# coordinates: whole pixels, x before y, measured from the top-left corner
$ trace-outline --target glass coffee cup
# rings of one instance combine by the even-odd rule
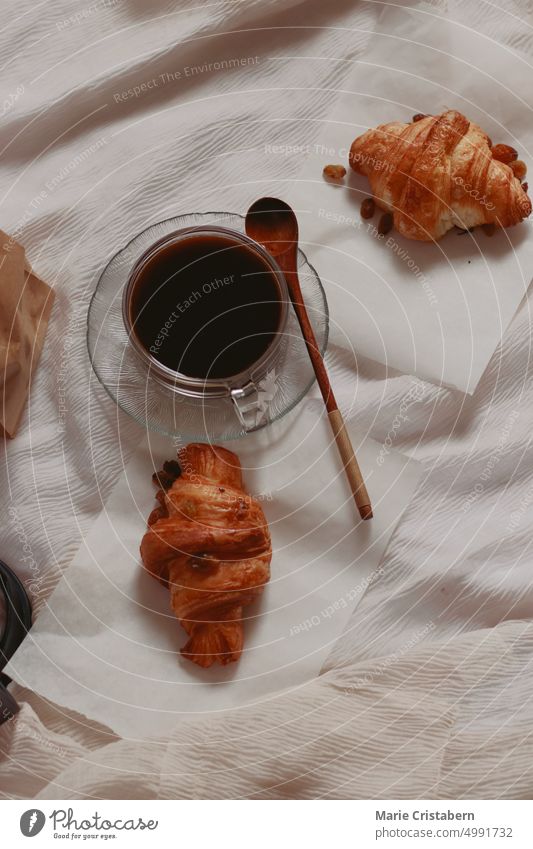
[[[218,399],[230,399],[243,429],[248,432],[260,426],[264,411],[265,397],[275,389],[276,369],[284,353],[289,302],[286,281],[275,260],[258,244],[244,234],[225,227],[211,225],[184,228],[160,239],[147,249],[133,266],[123,293],[122,310],[124,325],[131,345],[152,379],[174,392],[206,403]],[[270,387],[265,391],[267,379]]]

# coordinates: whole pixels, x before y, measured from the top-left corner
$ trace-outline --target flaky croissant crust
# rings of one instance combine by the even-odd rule
[[[501,227],[513,226],[531,214],[531,201],[510,166],[493,158],[490,138],[476,125],[459,112],[451,110],[436,116],[427,116],[410,124],[392,122],[367,131],[352,143],[349,159],[351,166],[356,172],[368,176],[375,201],[380,207],[393,215],[395,228],[405,237],[424,241],[438,240],[454,225],[467,229],[484,224],[495,224]]]
[[[204,668],[216,662],[226,664],[239,659],[243,646],[243,609],[260,596],[270,576],[271,544],[269,531],[261,506],[244,491],[240,461],[234,453],[220,447],[203,444],[190,444],[178,455],[182,473],[167,490],[160,489],[157,494],[159,505],[148,518],[149,527],[141,542],[141,556],[145,569],[170,589],[172,610],[190,637],[181,654]]]

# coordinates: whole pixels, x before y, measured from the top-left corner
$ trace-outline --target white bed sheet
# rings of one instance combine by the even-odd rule
[[[91,381],[84,336],[85,311],[99,272],[109,257],[136,232],[163,217],[197,209],[244,210],[251,199],[266,191],[278,195],[300,173],[306,145],[315,139],[387,3],[341,1],[325,4],[320,0],[194,4],[133,0],[39,3],[21,0],[2,21],[3,84],[11,99],[1,106],[1,224],[23,242],[36,271],[56,288],[57,296],[45,350],[17,440],[4,446],[2,556],[30,582],[38,610],[77,550],[139,438],[138,430]],[[336,342],[327,356],[338,398],[373,437],[413,455],[424,463],[425,478],[388,547],[382,578],[369,589],[326,664],[326,670],[358,661],[373,666],[437,644],[452,657],[467,632],[485,634],[504,619],[531,619],[533,608],[530,544],[533,528],[530,332],[529,300],[525,300],[471,397],[427,384],[413,398],[413,379],[361,358],[355,373],[351,353]],[[50,746],[61,746],[70,760],[101,744],[87,724],[41,707],[34,727],[31,694],[18,694],[28,703],[16,727],[1,729],[5,794],[33,795],[42,788],[43,765],[57,762]],[[518,52],[517,73],[531,73],[533,35],[531,15],[515,0],[494,4],[434,0],[420,6],[422,14],[447,15]],[[518,709],[532,693],[526,665],[520,668],[521,690],[508,689],[505,716],[519,737],[532,729]],[[22,734],[28,759],[16,782],[8,750]],[[512,786],[519,763],[506,763],[495,779],[495,795]],[[421,795],[422,789],[407,772],[401,790]],[[326,739],[316,764],[327,763],[336,755]],[[311,774],[305,782],[307,796],[320,792]],[[292,764],[292,792],[298,795],[298,764]],[[485,770],[470,751],[472,776]],[[481,704],[484,700],[480,682],[468,679]],[[342,795],[331,763],[332,795]],[[481,733],[483,723],[468,715],[473,728]],[[498,681],[510,688],[504,668]],[[423,661],[431,667],[431,648]]]

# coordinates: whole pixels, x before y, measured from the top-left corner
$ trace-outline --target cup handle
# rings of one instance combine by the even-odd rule
[[[261,427],[266,411],[261,408],[258,389],[254,382],[250,381],[245,387],[231,390],[231,399],[234,405],[236,413],[242,425],[245,432],[250,432]]]

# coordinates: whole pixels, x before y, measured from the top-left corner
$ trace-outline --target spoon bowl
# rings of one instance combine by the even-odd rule
[[[277,259],[282,255],[290,251],[294,251],[295,262],[299,236],[298,223],[295,213],[289,205],[280,199],[269,197],[263,197],[256,201],[249,209],[246,216],[246,233],[265,248],[271,255]]]

